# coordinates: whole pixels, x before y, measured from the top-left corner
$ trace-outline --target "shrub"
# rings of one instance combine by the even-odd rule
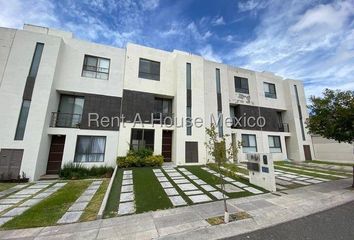
[[[111,176],[114,170],[112,167],[102,166],[94,166],[90,168],[84,167],[82,164],[78,163],[69,163],[64,165],[64,166],[60,171],[59,175],[61,178],[68,179],[75,179],[94,178],[109,177]]]
[[[162,155],[154,155],[152,156],[148,156],[145,160],[145,162],[146,166],[150,166],[153,167],[158,166],[162,166],[162,165],[164,161],[164,159]]]
[[[118,167],[123,168],[134,167],[155,166],[161,166],[163,162],[163,156],[159,155],[153,155],[153,151],[151,149],[143,148],[144,149],[134,150],[130,150],[127,155],[126,157],[117,157],[117,163]]]

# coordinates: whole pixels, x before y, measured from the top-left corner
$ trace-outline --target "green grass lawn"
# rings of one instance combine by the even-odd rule
[[[0,192],[8,189],[17,185],[17,183],[0,183]]]
[[[305,162],[309,163],[324,164],[330,165],[345,166],[354,166],[354,163],[341,163],[331,162],[316,160],[309,160]]]
[[[81,180],[75,181],[69,181],[66,185],[56,192],[47,198],[32,207],[21,215],[16,217],[3,225],[1,229],[12,229],[23,228],[38,227],[54,225],[62,216],[67,210],[84,191],[89,185],[90,185],[91,181]]]
[[[215,187],[217,185],[221,183],[221,181],[219,177],[217,177],[202,169],[198,166],[187,166],[189,167],[184,167],[205,182],[210,185]],[[236,198],[249,196],[253,195],[253,194],[247,191],[242,191],[244,192],[232,193],[226,193],[226,195],[232,198]],[[242,180],[238,178],[234,179],[241,182],[244,182],[245,184],[249,184],[248,182],[246,183]]]
[[[155,176],[151,168],[146,167],[144,168],[137,168],[133,169],[133,175],[134,189],[136,208],[136,213],[140,213],[144,212],[170,208],[173,206],[165,192]]]
[[[104,218],[107,218],[117,216],[118,210],[119,201],[121,189],[122,179],[123,175],[123,171],[122,169],[118,169],[115,177],[113,180],[112,187],[108,198],[106,207],[104,211]]]
[[[88,205],[85,209],[83,214],[81,215],[80,220],[81,221],[88,221],[95,220],[97,217],[97,215],[104,197],[106,191],[109,183],[110,179],[104,179],[101,185]]]

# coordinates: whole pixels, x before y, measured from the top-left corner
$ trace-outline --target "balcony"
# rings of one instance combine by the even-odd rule
[[[154,112],[153,115],[153,123],[160,124],[173,125],[174,123],[174,114],[172,113],[166,113],[158,112]]]
[[[279,123],[279,131],[282,132],[289,132],[289,125],[286,123]]]
[[[79,128],[81,123],[82,115],[80,114],[63,113],[57,112],[53,112],[51,116],[51,117],[50,127],[54,127],[73,128]]]

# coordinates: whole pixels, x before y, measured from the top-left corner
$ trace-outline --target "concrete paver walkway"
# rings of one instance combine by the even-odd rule
[[[223,203],[220,201],[139,214],[108,219],[99,220],[88,222],[20,230],[0,231],[0,239],[22,238],[31,239],[44,239],[48,240],[55,239],[140,239],[149,239],[153,238],[168,239],[217,239],[236,235],[252,231],[306,216],[354,200],[354,191],[348,188],[352,184],[351,179],[343,179],[345,180],[332,181],[290,190],[283,191],[287,193],[279,196],[270,193],[243,198],[233,199],[228,199],[229,212],[246,211],[252,216],[252,218],[216,226],[209,225],[204,219],[223,214]]]

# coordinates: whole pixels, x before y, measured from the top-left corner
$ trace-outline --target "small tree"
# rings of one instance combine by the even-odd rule
[[[236,144],[236,146],[230,145],[226,146],[226,138],[228,135],[219,136],[213,123],[210,128],[206,128],[206,133],[209,139],[205,144],[208,152],[214,159],[217,165],[217,169],[219,176],[223,197],[224,207],[224,222],[227,223],[229,222],[229,215],[227,207],[226,199],[225,194],[225,181],[223,176],[221,167],[226,163],[233,159],[234,156],[237,156],[237,154],[240,144]]]
[[[325,138],[352,144],[354,140],[354,91],[345,91],[325,89],[322,98],[313,96],[310,99],[311,103],[309,106],[310,112],[310,116],[306,123],[310,133],[319,135]],[[354,174],[353,176],[353,188],[354,186]],[[353,175],[354,173],[354,165],[353,167]]]

